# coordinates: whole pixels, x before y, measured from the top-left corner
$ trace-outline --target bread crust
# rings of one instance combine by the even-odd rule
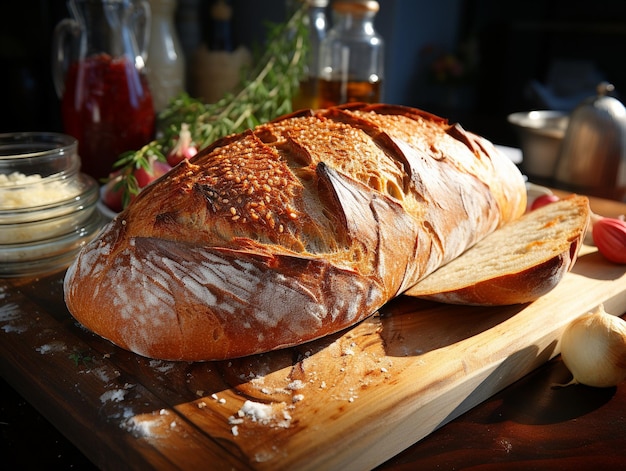
[[[488,141],[426,112],[399,106],[359,104],[284,117],[241,134],[219,140],[142,191],[136,200],[104,229],[100,236],[84,247],[65,276],[65,301],[72,315],[87,328],[128,350],[153,358],[194,361],[233,358],[303,343],[344,329],[373,314],[382,305],[507,222],[519,218],[526,206],[525,183],[517,168]]]

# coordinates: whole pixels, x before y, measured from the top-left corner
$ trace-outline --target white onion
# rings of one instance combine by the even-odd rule
[[[561,341],[561,352],[562,360],[573,375],[572,383],[578,383],[595,387],[608,387],[615,386],[626,379],[626,322],[619,317],[607,314],[602,304],[596,311],[588,313],[572,321],[564,331]]]

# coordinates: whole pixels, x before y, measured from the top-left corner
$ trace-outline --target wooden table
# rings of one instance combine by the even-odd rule
[[[613,470],[626,463],[626,449],[623,437],[626,430],[626,383],[615,388],[597,389],[582,386],[554,387],[569,380],[569,374],[558,356],[535,366],[532,371],[500,392],[490,394],[479,404],[379,466],[383,469],[568,469],[581,465],[587,469],[603,466]],[[93,437],[108,436],[101,430],[95,430],[92,436],[84,431],[94,426],[107,428],[108,420],[99,420],[113,397],[102,398],[103,408],[94,418],[88,400],[82,401],[76,391],[77,384],[64,384],[62,379],[48,377],[45,370],[29,376],[19,372],[37,370],[42,367],[38,361],[16,365],[15,359],[34,358],[17,355],[18,345],[13,344],[14,352],[6,347],[10,344],[0,331],[3,350],[0,372],[6,381],[38,409],[44,412],[46,419],[69,436],[78,449],[85,450],[92,462],[132,466],[140,454],[147,454],[156,468],[162,463],[162,456],[151,456],[152,451],[119,449],[119,442],[94,444]],[[3,399],[0,421],[2,433],[2,455],[9,462],[19,459],[26,469],[29,463],[55,464],[55,452],[83,466],[88,462],[62,439],[35,414],[21,416],[13,409],[26,407],[18,396],[9,391],[9,400]],[[39,336],[47,340],[37,348],[61,348],[66,334],[77,335],[92,348],[96,348],[89,333],[78,331],[60,299],[46,297],[47,290],[52,284],[58,288],[59,278],[54,276],[31,283],[26,280],[11,280],[11,287],[0,293],[0,307],[10,288],[19,290],[33,306],[32,319],[40,328]],[[129,383],[125,393],[123,378],[131,378],[129,371],[121,371],[121,387],[110,394],[133,395],[144,401],[156,390],[162,400],[190,380],[183,375],[175,378],[173,383],[153,385],[153,391],[146,391]],[[63,352],[75,361],[62,363],[74,374],[93,374],[96,366],[90,356],[93,350]],[[599,214],[615,216],[626,212],[626,205],[593,198],[592,207]],[[71,411],[48,407],[51,401],[61,402],[65,394],[77,395]],[[175,442],[172,446],[189,448],[189,467],[194,466],[192,455],[202,443]],[[145,362],[136,360],[129,353],[126,361],[135,365],[133,374],[141,375]],[[103,368],[97,373],[104,376],[114,373]],[[46,316],[37,314],[37,309],[46,310]],[[4,321],[10,311],[4,306]],[[120,455],[110,461],[110,453]],[[3,327],[5,335],[9,324],[5,322]],[[233,468],[241,464],[233,459]],[[21,418],[22,422],[15,425],[14,420]],[[175,427],[175,421],[170,421],[168,426]],[[163,410],[165,420],[170,412]],[[125,354],[115,350],[115,356]]]

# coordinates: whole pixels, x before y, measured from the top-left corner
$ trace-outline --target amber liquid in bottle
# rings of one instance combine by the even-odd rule
[[[325,108],[341,104],[358,102],[369,103],[376,103],[380,101],[380,94],[382,86],[381,81],[374,82],[362,81],[353,81],[343,82],[340,80],[334,81],[320,80],[318,86],[318,104],[320,108]]]
[[[316,109],[319,107],[318,102],[318,79],[316,78],[310,77],[300,82],[300,86],[298,91],[292,99],[292,106],[294,111],[305,109]]]

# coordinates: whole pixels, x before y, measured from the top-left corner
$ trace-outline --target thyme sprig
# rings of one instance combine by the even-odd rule
[[[305,73],[308,48],[308,35],[305,10],[302,6],[286,22],[276,25],[268,24],[267,41],[264,54],[256,62],[256,67],[243,77],[236,93],[229,93],[215,103],[207,104],[184,93],[174,98],[158,117],[158,137],[140,149],[127,152],[120,156],[114,167],[122,177],[115,186],[115,190],[123,189],[122,203],[125,208],[133,196],[139,193],[140,189],[134,174],[135,169],[142,168],[149,170],[153,160],[166,161],[166,155],[175,144],[183,122],[188,124],[193,142],[198,149],[202,149],[221,137],[248,129],[292,111],[292,98],[297,93],[300,81]]]

